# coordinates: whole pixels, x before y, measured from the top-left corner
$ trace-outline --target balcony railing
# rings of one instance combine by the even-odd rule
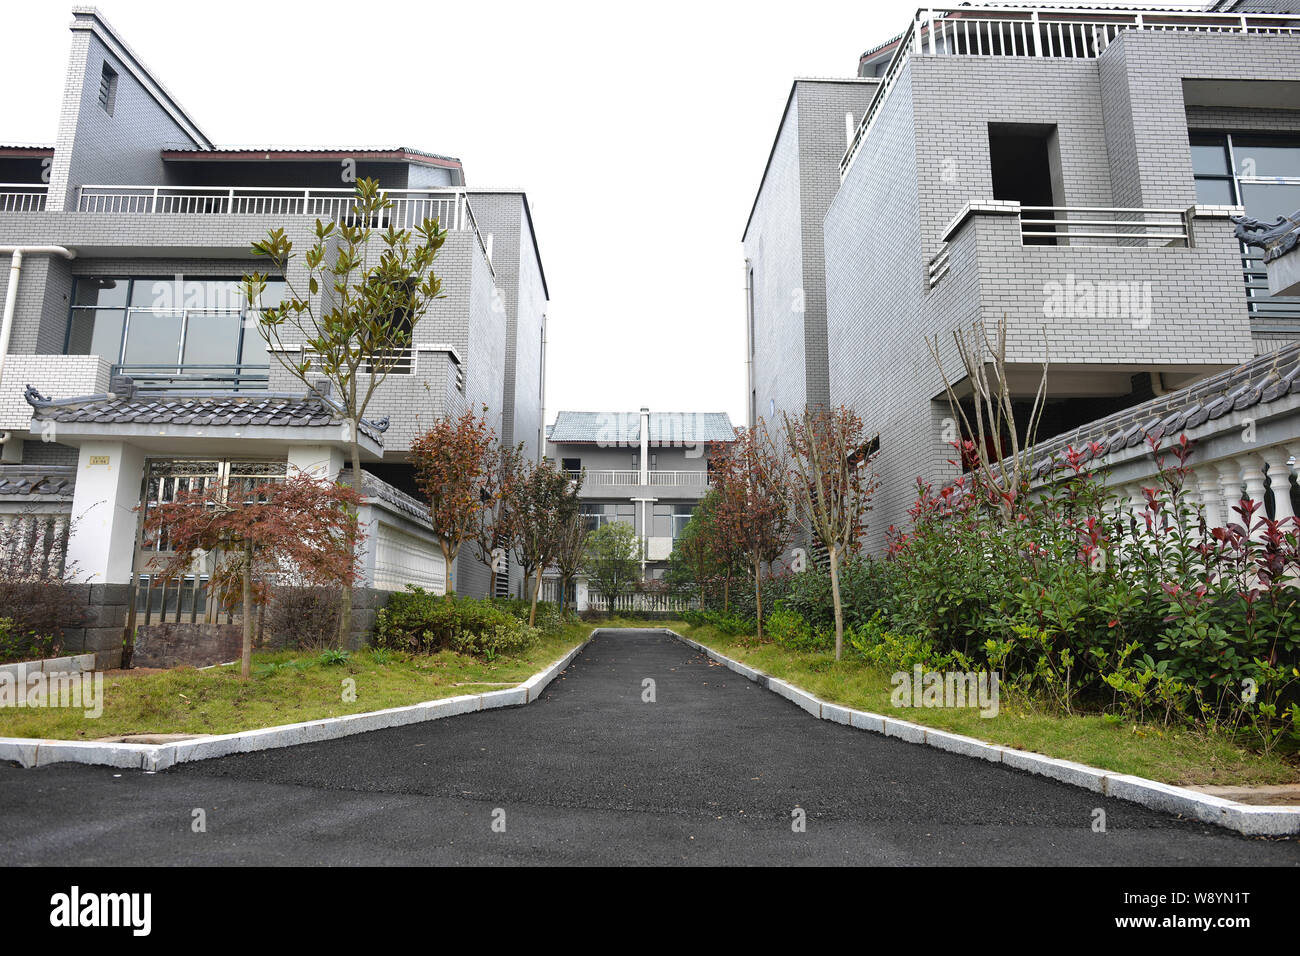
[[[0,212],[29,212],[44,211],[49,187],[43,184],[0,184]]]
[[[1188,213],[1186,209],[1102,207],[1023,206],[1020,210],[1021,237],[1025,244],[1157,246],[1188,246],[1189,240]]]
[[[1124,31],[1180,31],[1223,34],[1300,35],[1300,18],[1284,14],[1235,14],[1204,12],[1097,10],[1081,9],[987,8],[971,7],[939,7],[919,10],[898,44],[874,97],[857,128],[840,165],[841,176],[846,174],[910,55],[958,55],[1075,58],[1096,58]]]
[[[206,364],[201,366],[128,364],[112,366],[112,374],[130,376],[140,391],[160,391],[181,389],[234,391],[264,390],[268,387],[269,375],[268,365],[216,365]]]
[[[651,470],[648,474],[648,485],[659,487],[691,487],[698,488],[709,487],[709,474],[704,471],[659,471]],[[613,486],[641,486],[641,471],[634,470],[586,470],[584,481],[584,488]],[[575,477],[581,473],[571,472]]]
[[[109,185],[84,185],[79,190],[77,205],[78,212],[122,214],[202,216],[242,215],[288,217],[299,216],[341,223],[354,223],[355,190],[344,188]],[[376,229],[412,229],[427,218],[436,219],[445,230],[473,232],[486,258],[491,259],[466,193],[461,190],[386,189],[392,206],[365,224]]]

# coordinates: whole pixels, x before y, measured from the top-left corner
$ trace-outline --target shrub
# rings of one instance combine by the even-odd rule
[[[536,614],[535,627],[542,635],[556,635],[563,629],[565,621],[557,605],[553,603],[539,601]],[[491,598],[488,603],[510,614],[518,620],[526,624],[530,616],[531,604],[529,600],[506,598]]]
[[[52,637],[44,636],[19,628],[12,618],[0,618],[0,663],[36,660],[56,655],[57,645]]]
[[[695,626],[709,626],[728,636],[747,636],[755,633],[755,623],[753,619],[716,610],[702,609],[684,611],[682,617],[689,623]]]
[[[834,633],[823,628],[816,629],[797,613],[779,605],[767,616],[765,636],[777,644],[790,650],[820,652],[834,649]]]
[[[380,648],[418,653],[433,653],[444,649],[491,658],[501,654],[511,655],[520,653],[536,643],[540,632],[489,601],[436,595],[411,585],[406,591],[393,594],[377,617],[374,645]]]
[[[341,612],[341,595],[337,588],[293,586],[279,586],[274,589],[265,612],[264,629],[270,636],[270,646],[277,649],[320,650],[334,645],[337,639]]]

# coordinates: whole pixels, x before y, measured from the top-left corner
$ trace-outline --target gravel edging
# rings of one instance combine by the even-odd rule
[[[749,667],[701,643],[665,628],[665,632],[733,671],[787,699],[816,718],[995,763],[1076,786],[1107,796],[1139,804],[1148,808],[1224,827],[1249,836],[1290,836],[1300,834],[1300,808],[1245,804],[1184,788],[999,745],[883,715],[857,710],[824,701],[785,681]]]
[[[240,753],[298,745],[502,707],[519,706],[536,701],[547,685],[566,669],[601,629],[596,627],[585,640],[561,658],[517,686],[503,690],[447,698],[381,710],[199,738],[158,745],[0,737],[0,762],[15,762],[28,769],[63,762],[156,772],[181,763]]]

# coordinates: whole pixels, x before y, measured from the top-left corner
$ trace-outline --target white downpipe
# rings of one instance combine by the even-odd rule
[[[75,252],[60,246],[0,246],[0,254],[7,253],[11,255],[11,263],[3,310],[3,318],[0,324],[0,382],[3,382],[3,373],[10,342],[16,307],[17,292],[20,279],[24,254],[50,254],[61,255],[68,259],[75,258]],[[11,432],[5,431],[0,434],[0,446],[8,443],[12,436]]]

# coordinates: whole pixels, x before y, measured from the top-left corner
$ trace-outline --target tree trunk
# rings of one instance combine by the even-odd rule
[[[454,559],[450,552],[450,548],[445,539],[440,538],[439,543],[440,550],[444,559],[445,581],[446,579],[445,599],[450,602],[455,594],[454,569]]]
[[[245,546],[244,565],[242,571],[242,593],[243,607],[242,620],[241,679],[250,678],[253,628],[253,617],[252,566],[253,554],[251,546]]]
[[[835,645],[835,658],[838,662],[842,656],[843,632],[843,615],[838,576],[838,550],[835,546],[828,549],[836,634]]]
[[[541,582],[542,578],[543,568],[539,567],[536,573],[535,583],[533,588],[529,622],[529,626],[535,626],[536,611]]]
[[[762,604],[761,591],[761,567],[760,560],[756,557],[754,562],[755,584],[756,614],[757,638],[761,642],[763,638]]]
[[[343,648],[347,647],[351,634],[353,613],[352,582],[348,580],[342,584],[340,596],[340,617],[338,637],[338,647]],[[351,477],[350,483],[353,490],[360,495],[363,487],[359,443],[357,439],[359,432],[359,421],[352,421],[352,440],[350,449]],[[331,476],[331,480],[336,480],[337,476]],[[352,512],[355,518],[356,513]]]
[[[724,614],[729,612],[729,596],[730,574],[729,572],[724,578]]]

